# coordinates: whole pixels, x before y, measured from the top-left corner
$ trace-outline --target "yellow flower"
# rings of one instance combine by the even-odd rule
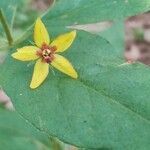
[[[13,52],[12,57],[18,60],[25,61],[37,60],[35,65],[31,83],[30,86],[32,89],[36,88],[41,85],[41,84],[46,78],[49,72],[49,65],[53,66],[54,67],[60,71],[76,79],[78,77],[77,73],[71,64],[67,59],[62,56],[58,54],[55,53],[59,52],[63,52],[70,47],[74,40],[76,36],[76,31],[73,31],[59,36],[52,42],[50,42],[50,38],[48,33],[45,27],[40,18],[39,17],[36,21],[34,31],[34,41],[36,45],[37,46],[26,46],[16,50],[18,51],[14,53]]]

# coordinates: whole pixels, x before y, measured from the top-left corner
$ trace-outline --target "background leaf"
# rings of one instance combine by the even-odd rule
[[[11,28],[13,24],[13,20],[16,14],[16,11],[19,6],[23,5],[23,0],[7,0],[5,1],[0,1],[0,7],[3,11],[6,17],[6,19],[7,19],[10,26]],[[2,28],[1,29],[2,31]]]
[[[20,39],[21,35],[25,33],[28,28],[32,25],[34,21],[37,17],[37,15],[41,13],[42,12],[37,12],[37,11],[32,9],[32,8],[28,6],[30,1],[16,0],[8,0],[4,1],[0,1],[0,10],[1,8],[8,24],[8,26],[12,35],[13,39],[14,39],[14,43],[18,43],[18,39]],[[0,41],[1,45],[0,46],[0,50],[8,49],[8,44],[7,42],[5,33],[3,28],[0,22]]]
[[[51,148],[50,139],[45,135],[36,129],[31,125],[15,112],[13,112],[7,111],[1,108],[0,109],[0,149],[14,150],[18,150],[20,149],[24,150],[28,149],[33,150],[48,150]]]
[[[46,20],[46,24],[49,28],[49,31],[53,32],[56,34],[58,28],[62,28],[72,25],[80,24],[84,24],[111,20],[109,21],[116,20],[120,20],[128,16],[132,16],[142,12],[147,11],[150,9],[150,1],[148,0],[114,0],[116,1],[110,0],[75,0],[77,1],[71,0],[58,0],[48,14],[44,16],[44,20]]]

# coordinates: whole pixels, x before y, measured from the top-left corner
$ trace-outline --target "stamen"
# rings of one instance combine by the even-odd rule
[[[41,58],[42,56],[42,52],[43,51],[39,50],[36,52],[36,55],[40,56]]]
[[[51,63],[52,62],[54,58],[54,54],[57,49],[57,47],[55,46],[50,46],[44,43],[41,48],[41,49],[37,51],[37,55],[42,58],[43,61],[47,63]]]

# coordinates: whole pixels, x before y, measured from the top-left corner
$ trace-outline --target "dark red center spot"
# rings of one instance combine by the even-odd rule
[[[57,50],[56,46],[50,46],[46,44],[43,44],[41,48],[42,49],[40,49],[37,51],[37,55],[41,57],[43,61],[47,63],[51,63],[53,61],[55,52]]]

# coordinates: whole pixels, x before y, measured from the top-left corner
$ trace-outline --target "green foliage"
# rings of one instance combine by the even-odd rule
[[[24,4],[23,1],[24,0],[8,0],[4,1],[0,1],[0,6],[3,10],[5,14],[6,15],[8,20],[9,20],[9,23],[11,23],[15,12],[15,9],[20,6]]]
[[[4,16],[6,19],[6,24],[7,22],[9,27],[13,38],[14,38],[14,42],[15,41],[19,39],[20,39],[21,34],[23,34],[27,28],[28,28],[32,25],[34,21],[37,17],[38,16],[37,11],[33,10],[30,10],[32,9],[28,7],[28,1],[18,0],[4,0],[0,1],[0,8],[3,12]],[[2,25],[0,23],[0,43],[1,41],[0,49],[2,49],[6,47],[8,45],[6,39],[5,41],[6,36],[4,32],[1,32],[4,30]]]
[[[16,51],[15,46],[10,54],[10,51],[5,61],[0,67],[0,83],[2,87],[11,98],[16,110],[31,123],[46,134],[56,136],[63,141],[81,147],[88,148],[122,150],[149,150],[150,146],[149,142],[150,136],[150,95],[149,91],[150,87],[150,69],[146,66],[138,63],[127,65],[119,65],[124,62],[122,54],[123,46],[123,25],[121,21],[125,17],[134,15],[146,11],[150,9],[150,0],[127,0],[129,1],[119,0],[114,1],[106,0],[58,0],[51,9],[43,18],[43,21],[46,25],[50,33],[52,38],[61,33],[71,30],[65,27],[75,24],[83,24],[108,20],[113,20],[119,22],[114,25],[108,30],[97,35],[81,31],[78,31],[76,40],[68,51],[64,53],[65,57],[69,59],[75,67],[79,75],[78,79],[74,80],[54,70],[55,73],[51,72],[46,81],[36,90],[31,90],[29,87],[33,69],[33,65],[17,61],[10,56],[12,52]],[[24,45],[32,37],[28,35],[28,39],[19,44]],[[32,34],[28,31],[27,35]]]
[[[7,42],[5,39],[7,32],[6,34],[3,32],[2,32],[4,29],[4,27],[6,31],[6,24],[9,28],[9,36],[7,36],[10,40],[11,41],[7,41],[10,43],[12,42],[12,36],[11,34],[14,23],[14,19],[16,14],[17,8],[22,5],[23,5],[23,1],[21,0],[7,0],[5,1],[0,1],[0,11],[1,11],[0,13],[4,15],[3,17],[6,19],[5,23],[2,24],[4,25],[0,24],[0,41],[1,43],[0,48],[3,47],[5,46],[3,45],[7,45]],[[1,24],[1,20],[0,18],[0,22]],[[4,26],[5,24],[5,28]]]
[[[9,0],[3,1],[4,0],[0,1],[0,7],[3,11],[7,19],[10,26],[11,27],[13,26],[14,16],[15,18],[17,8],[21,6],[22,4],[23,6],[23,0]],[[2,31],[2,28],[0,28],[0,31]]]
[[[47,26],[49,27],[49,31],[54,32],[56,35],[57,31],[60,32],[60,29],[64,30],[64,26],[65,27],[76,24],[82,24],[98,22],[102,21],[115,20],[120,20],[128,16],[136,15],[136,14],[147,11],[150,9],[150,1],[148,0],[98,0],[75,0],[77,1],[71,0],[58,0],[49,13],[46,14],[43,19],[47,20],[46,21]]]
[[[26,121],[19,115],[15,112],[13,112],[7,111],[1,108],[0,109],[0,149],[13,150],[20,150],[18,149],[24,150],[28,150],[49,150],[51,146],[50,141],[50,140],[47,135],[45,135],[36,129]]]

